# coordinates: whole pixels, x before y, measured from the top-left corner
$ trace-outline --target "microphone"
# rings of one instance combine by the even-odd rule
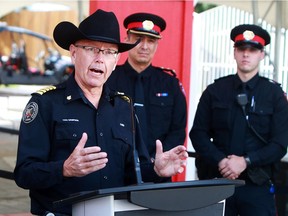
[[[248,119],[248,115],[247,117],[245,108],[248,102],[248,99],[247,94],[241,93],[243,94],[239,94],[236,96],[237,102],[242,108],[243,113],[246,118],[247,121]]]
[[[131,123],[132,139],[133,157],[134,165],[134,169],[136,177],[137,185],[143,184],[141,172],[139,155],[136,146],[136,136],[135,119],[134,114],[135,116],[134,110],[133,101],[131,97],[127,95],[126,95],[122,92],[115,91],[113,94],[110,94],[110,99],[116,97],[120,97],[128,102],[130,106],[131,114]],[[136,117],[137,119],[137,116]]]

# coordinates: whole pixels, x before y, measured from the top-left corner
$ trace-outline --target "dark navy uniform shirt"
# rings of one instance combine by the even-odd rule
[[[47,210],[54,212],[71,214],[71,206],[63,206],[53,210],[52,205],[53,201],[57,201],[77,192],[122,186],[129,184],[135,183],[135,176],[132,153],[131,109],[129,102],[120,97],[113,97],[113,93],[104,85],[104,89],[97,109],[86,99],[81,90],[76,83],[73,75],[67,81],[49,90],[43,90],[38,93],[34,93],[23,113],[23,117],[20,128],[18,153],[17,162],[15,170],[15,181],[19,186],[30,190],[31,204],[31,212],[34,214],[42,214]],[[85,147],[94,146],[100,146],[102,151],[107,152],[108,156],[108,162],[105,168],[90,174],[84,177],[64,178],[62,174],[64,161],[68,158],[78,143],[84,131],[88,134],[88,140]],[[156,174],[150,161],[146,147],[137,142],[137,147],[140,156],[143,180],[148,181],[157,180]]]
[[[163,148],[165,151],[169,150],[178,145],[184,144],[186,135],[187,109],[186,100],[177,78],[165,72],[160,68],[154,67],[151,65],[140,73],[143,77],[145,100],[147,123],[147,138],[149,153],[152,158],[155,154],[155,143],[156,139],[160,139],[163,144]],[[107,83],[111,89],[119,91],[131,96],[134,101],[134,93],[136,78],[138,74],[130,65],[127,60],[125,65],[117,66],[108,80]]]
[[[257,74],[250,80],[246,84],[246,94],[248,97],[247,105],[243,107],[250,123],[255,130],[267,143],[260,140],[252,131],[248,126],[242,107],[237,103],[236,95],[243,93],[242,87],[242,83],[238,75],[231,75],[217,80],[212,84],[208,86],[201,96],[196,113],[193,126],[189,134],[194,148],[199,155],[212,166],[217,170],[218,163],[227,156],[233,154],[240,156],[248,155],[253,166],[266,166],[278,162],[287,153],[288,135],[288,104],[287,99],[280,85],[266,78],[261,77]],[[222,176],[218,173],[218,177]]]

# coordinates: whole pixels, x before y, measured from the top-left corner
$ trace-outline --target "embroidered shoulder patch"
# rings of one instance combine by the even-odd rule
[[[31,123],[36,117],[38,113],[38,104],[35,102],[30,102],[25,108],[25,110],[23,112],[22,121],[25,123]]]
[[[56,88],[56,86],[50,86],[46,87],[37,91],[36,93],[40,94],[41,95],[42,95],[47,92],[53,90],[57,89]]]

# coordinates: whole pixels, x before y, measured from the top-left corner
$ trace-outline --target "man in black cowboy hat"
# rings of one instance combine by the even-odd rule
[[[196,158],[196,165],[199,179],[225,178],[245,180],[246,185],[235,188],[235,193],[226,200],[225,211],[225,216],[276,216],[274,186],[275,166],[287,152],[288,128],[288,105],[286,97],[279,84],[266,78],[259,76],[259,63],[265,56],[264,47],[270,43],[270,34],[258,25],[243,24],[232,29],[230,37],[234,44],[234,56],[237,66],[237,73],[218,79],[205,90],[200,99],[196,113],[193,126],[189,134],[193,145],[199,157]]]
[[[131,99],[117,92],[110,91],[105,83],[117,63],[120,53],[133,48],[136,44],[120,43],[119,25],[114,13],[98,10],[82,21],[78,27],[69,22],[61,22],[54,28],[54,39],[59,46],[70,51],[72,61],[75,66],[75,71],[68,80],[63,83],[43,89],[33,94],[24,111],[20,128],[18,152],[15,170],[15,181],[21,187],[30,190],[31,204],[31,214],[44,215],[51,211],[56,215],[71,215],[71,206],[61,206],[53,207],[53,202],[67,197],[78,192],[122,186],[136,183],[136,175],[134,175],[133,151],[134,147],[138,150],[141,163],[141,172],[144,181],[158,181],[161,176],[170,176],[183,171],[187,154],[185,147],[181,146],[176,147],[168,152],[163,153],[161,141],[157,141],[157,153],[154,165],[150,160],[145,146],[140,142],[135,143],[133,138],[134,134],[131,129],[134,124],[131,120],[133,113],[130,105]],[[141,140],[136,133],[136,141]]]
[[[152,62],[157,50],[158,44],[162,37],[161,33],[166,29],[166,23],[164,19],[157,15],[149,13],[134,13],[125,18],[124,25],[127,31],[127,37],[126,42],[133,43],[140,39],[140,43],[128,52],[128,58],[124,64],[117,66],[115,70],[109,78],[107,82],[110,88],[123,92],[131,96],[134,101],[135,110],[140,122],[140,126],[144,141],[147,146],[151,158],[154,158],[156,151],[154,142],[158,139],[162,141],[164,150],[169,150],[180,144],[184,144],[186,135],[187,112],[185,95],[183,93],[182,88],[173,70],[160,67],[153,66]]]

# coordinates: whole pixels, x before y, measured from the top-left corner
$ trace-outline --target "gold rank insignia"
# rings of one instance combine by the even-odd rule
[[[122,95],[121,98],[127,102],[130,103],[131,102],[129,97],[125,95]]]
[[[115,96],[121,96],[119,97],[129,103],[131,103],[131,101],[129,97],[127,96],[122,92],[120,92],[116,91],[115,94]]]
[[[40,94],[41,95],[42,95],[47,92],[53,90],[57,89],[56,88],[56,86],[48,86],[44,88],[37,91],[36,93]]]

